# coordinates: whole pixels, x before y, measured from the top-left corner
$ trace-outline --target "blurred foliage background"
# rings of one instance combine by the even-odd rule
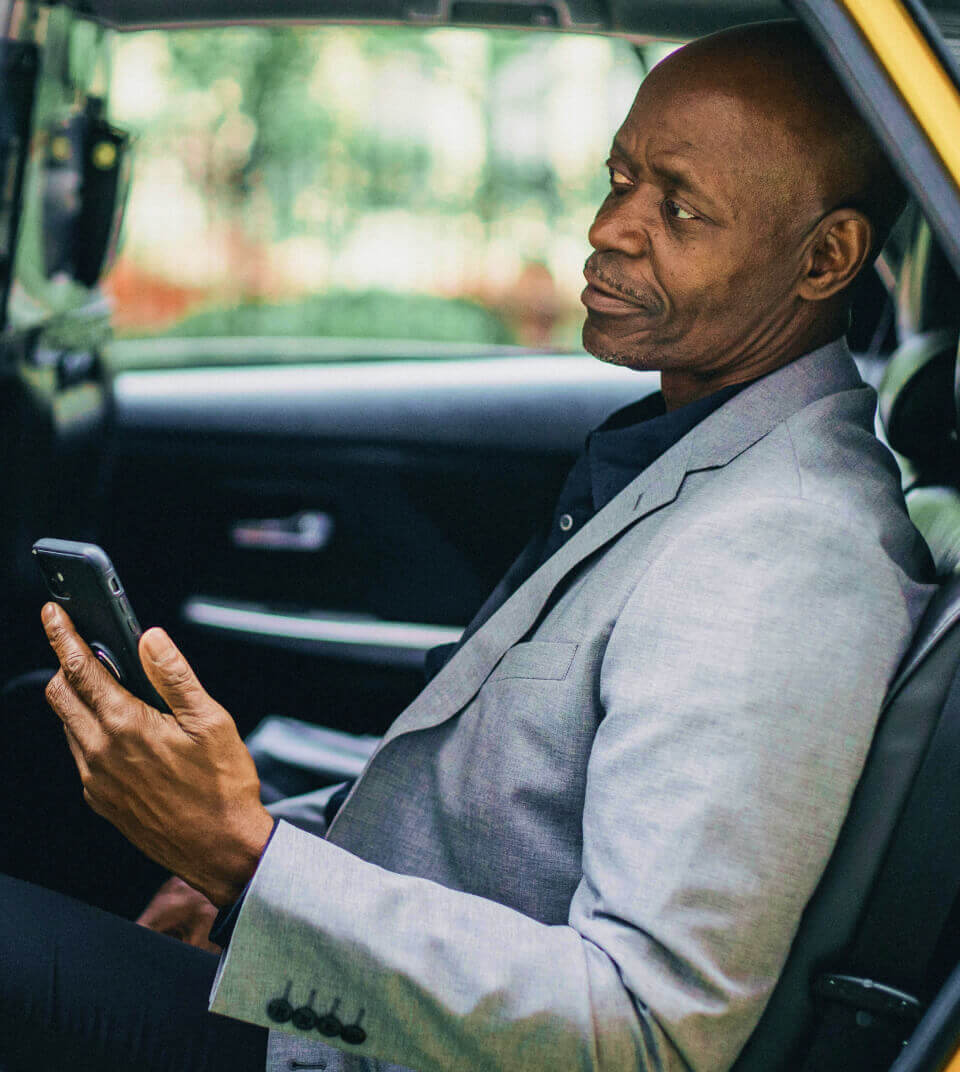
[[[323,26],[319,27],[242,27],[129,34],[72,45],[85,82],[109,91],[110,121],[135,133],[133,177],[120,254],[102,282],[114,333],[122,337],[232,335],[370,337],[577,348],[582,314],[579,298],[587,228],[607,189],[606,157],[612,136],[628,108],[646,67],[667,50],[608,38],[532,32]],[[23,302],[65,308],[69,283],[37,279],[27,264],[20,273]],[[65,90],[47,112],[71,107]]]

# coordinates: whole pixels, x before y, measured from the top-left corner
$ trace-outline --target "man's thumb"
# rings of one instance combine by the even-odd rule
[[[175,715],[198,713],[203,706],[211,702],[208,695],[199,682],[188,662],[163,629],[155,627],[145,631],[140,640],[140,654],[145,673],[158,693]]]

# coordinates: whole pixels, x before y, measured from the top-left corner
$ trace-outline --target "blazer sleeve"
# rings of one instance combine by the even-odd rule
[[[604,712],[590,753],[583,821],[582,875],[565,925],[547,926],[493,901],[380,868],[282,822],[254,878],[212,991],[211,1010],[274,1028],[265,1007],[284,981],[325,994],[334,983],[342,1019],[360,1023],[364,1040],[340,1048],[427,1072],[550,1069],[685,1069],[714,1072],[729,1068],[760,1016],[786,957],[802,911],[829,857],[864,761],[886,688],[912,632],[900,573],[874,535],[812,503],[786,498],[757,502],[686,525],[651,561],[617,618],[596,677]]]

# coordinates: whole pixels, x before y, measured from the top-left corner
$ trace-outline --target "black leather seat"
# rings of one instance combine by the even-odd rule
[[[960,470],[960,450],[957,439],[953,397],[958,333],[954,328],[940,328],[914,336],[901,345],[891,358],[879,389],[880,415],[889,444],[897,452],[904,475],[905,497],[911,517],[928,542],[939,575],[948,576],[960,566],[960,495],[955,482]]]
[[[917,846],[908,843],[925,774],[939,763],[952,773],[960,771],[960,688],[950,689],[960,670],[960,459],[957,449],[959,399],[954,388],[957,361],[957,318],[960,313],[960,285],[934,249],[924,223],[904,278],[900,312],[907,310],[901,345],[892,358],[881,386],[881,410],[890,443],[903,461],[907,508],[930,544],[941,581],[889,691],[867,762],[833,855],[803,917],[783,973],[759,1025],[734,1067],[736,1072],[798,1072],[889,1068],[917,1022],[909,1001],[877,1031],[878,1017],[866,1011],[851,1015],[849,1023],[863,1025],[862,1038],[839,1034],[834,1045],[824,1044],[823,1014],[829,992],[821,984],[832,973],[864,977],[863,951],[878,934],[890,967],[886,977],[865,979],[914,994],[923,1004],[933,995],[960,954],[960,943],[942,945],[928,958],[915,942],[912,922],[944,914],[940,892],[960,886],[960,854],[946,844],[960,828],[960,791],[939,818],[945,825],[922,846],[922,865],[900,883],[905,858],[915,861]],[[956,755],[935,755],[944,738],[941,726],[958,726]],[[953,920],[943,933],[960,929]],[[931,291],[940,297],[931,310]]]
[[[908,480],[910,484],[927,483],[954,476],[957,446],[955,430],[953,392],[958,331],[946,326],[914,335],[901,344],[890,358],[879,388],[879,413],[888,442],[895,451],[909,462]]]
[[[919,213],[914,203],[908,208],[903,221],[908,234],[898,276],[896,296],[896,321],[898,342],[902,343],[916,335],[947,327],[955,329],[960,325],[960,308],[957,301],[957,280],[949,262],[937,243],[928,224]]]
[[[960,283],[933,240],[928,225],[921,219],[916,224],[914,235],[904,259],[897,292],[897,332],[901,343],[889,361],[879,389],[879,412],[887,440],[898,456],[904,475],[905,496],[912,519],[927,540],[940,576],[950,576],[960,565],[960,458],[954,402],[957,346],[960,335]]]
[[[960,572],[960,495],[952,486],[917,486],[907,495],[908,507],[914,523],[924,536],[931,549],[938,572],[942,577]]]
[[[889,694],[868,759],[835,850],[817,889],[805,912],[784,971],[759,1026],[735,1066],[736,1072],[795,1072],[801,1065],[818,1015],[814,986],[821,973],[857,971],[847,955],[891,845],[913,780],[925,756],[928,742],[941,716],[953,678],[960,664],[960,575],[946,581],[930,605]],[[903,989],[916,984],[888,978],[876,981]],[[900,927],[903,940],[910,941],[909,930],[894,919],[890,925]],[[852,1061],[839,1067],[857,1068]]]

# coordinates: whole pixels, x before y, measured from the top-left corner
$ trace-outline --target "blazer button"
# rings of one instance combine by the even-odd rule
[[[336,1010],[340,1004],[340,1000],[336,999],[328,1012],[318,1016],[316,1024],[316,1029],[323,1035],[327,1037],[334,1037],[340,1034],[342,1026],[341,1022],[335,1014]]]
[[[356,1045],[362,1044],[366,1038],[366,1033],[360,1025],[360,1021],[364,1013],[364,1009],[361,1008],[357,1016],[355,1023],[344,1025],[340,1032],[340,1037],[349,1044]]]
[[[313,1029],[317,1022],[317,1015],[312,1007],[311,1007],[315,997],[316,991],[312,989],[307,1003],[293,1011],[291,1019],[294,1026],[300,1030],[305,1031],[309,1031]]]
[[[266,1010],[268,1017],[275,1022],[280,1023],[284,1023],[290,1020],[293,1013],[293,1008],[288,999],[291,991],[291,984],[288,980],[283,996],[273,998],[267,1005]]]

